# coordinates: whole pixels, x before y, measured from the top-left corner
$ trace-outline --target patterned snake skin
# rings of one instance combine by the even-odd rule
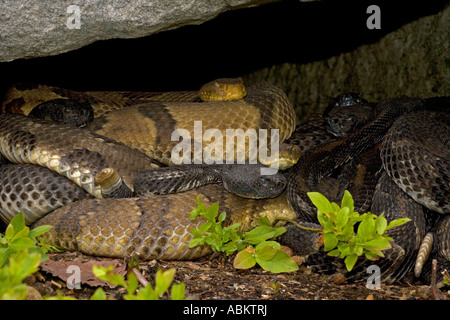
[[[306,197],[306,191],[319,190],[339,198],[344,189],[349,189],[357,200],[355,204],[360,212],[370,209],[375,213],[384,212],[388,220],[406,215],[414,221],[390,233],[396,243],[387,253],[385,261],[379,263],[383,270],[383,280],[390,281],[400,279],[410,270],[426,230],[422,205],[436,212],[448,213],[449,185],[448,113],[424,111],[422,100],[403,97],[364,107],[371,110],[375,119],[355,116],[363,127],[339,139],[318,127],[315,122],[298,128],[287,142],[309,144],[297,167],[291,170],[287,193],[273,199],[244,200],[225,191],[215,184],[179,194],[142,198],[85,200],[64,206],[41,219],[37,224],[51,224],[55,226],[47,236],[47,241],[62,247],[96,255],[125,257],[137,251],[143,259],[189,259],[209,253],[209,248],[188,249],[190,237],[186,230],[199,224],[199,220],[189,221],[185,215],[195,206],[195,198],[199,195],[206,205],[217,201],[234,221],[244,222],[244,227],[254,226],[257,217],[264,215],[274,220],[278,217],[296,218],[304,224],[316,223],[314,210]],[[163,163],[171,165],[168,153],[175,144],[169,138],[174,129],[188,127],[191,131],[193,121],[203,120],[203,132],[210,128],[242,128],[242,122],[248,128],[280,128],[280,141],[288,138],[293,129],[294,119],[290,109],[286,109],[278,89],[265,84],[261,87],[249,88],[246,99],[212,104],[227,112],[219,113],[214,107],[205,109],[205,103],[187,103],[165,102],[134,106],[97,117],[89,127],[92,136],[112,142],[102,136],[130,145]],[[281,241],[290,245],[313,264],[318,260],[323,261],[315,235],[306,234],[290,227]],[[417,135],[417,131],[433,130],[444,141],[443,145],[420,141],[426,145],[432,145],[429,156],[415,143],[402,147],[404,142]],[[448,263],[448,224],[445,217],[434,227],[441,240],[437,241],[439,255]],[[72,97],[78,96],[99,101],[102,94],[85,95],[58,89],[52,91]],[[6,140],[5,156],[13,162],[11,154],[21,153],[11,147],[11,141]],[[11,108],[26,104],[17,97],[3,105]],[[354,97],[339,101],[338,106],[353,107]],[[329,186],[338,179],[346,180],[334,191]],[[327,122],[331,127],[344,124],[340,118]],[[418,128],[405,128],[406,124],[420,122],[424,125]],[[322,132],[319,137],[311,135],[311,130]],[[441,124],[434,127],[425,120],[431,120]],[[362,273],[363,263],[352,275]],[[121,99],[129,99],[132,93],[124,93]],[[4,126],[13,121],[9,117]],[[142,139],[143,133],[151,138]],[[158,116],[166,120],[157,122]]]
[[[38,224],[49,223],[55,226],[46,236],[49,243],[70,249],[77,249],[89,254],[124,257],[130,252],[136,251],[144,259],[166,258],[175,259],[184,259],[205,254],[208,249],[187,249],[190,226],[197,226],[199,221],[188,221],[187,215],[196,205],[195,200],[197,195],[206,203],[219,202],[228,209],[230,216],[239,217],[244,228],[254,227],[259,215],[269,216],[273,222],[275,216],[296,217],[283,196],[258,201],[238,198],[216,184],[173,195],[123,199],[102,199],[102,190],[95,182],[95,176],[105,168],[111,167],[117,170],[125,183],[131,188],[137,172],[155,167],[154,161],[142,153],[98,134],[99,129],[86,130],[35,119],[16,114],[8,113],[0,116],[0,152],[9,160],[15,163],[28,163],[37,164],[59,173],[68,178],[98,199],[78,201],[56,210],[39,220]],[[157,102],[130,107],[126,118],[122,118],[122,122],[129,121],[123,129],[133,128],[145,131],[147,136],[146,153],[154,155],[160,162],[164,162],[164,156],[173,144],[167,137],[168,132],[182,126],[184,121],[203,120],[203,131],[217,124],[222,131],[228,129],[226,122],[234,123],[236,128],[247,129],[268,129],[275,127],[280,129],[280,139],[286,139],[295,128],[295,112],[282,91],[268,84],[260,84],[248,88],[247,96],[241,100],[194,103]],[[4,194],[3,211],[18,209],[20,200],[10,193]],[[118,118],[123,110],[118,110],[108,114],[107,122],[101,117],[92,125],[103,124]],[[16,185],[20,181],[5,177],[1,186]],[[184,230],[182,235],[179,227],[174,234],[164,227],[171,228],[181,223]],[[151,110],[162,118],[161,122],[153,121]],[[15,99],[5,104],[10,107],[21,102]],[[229,115],[217,111],[224,107],[229,108]],[[153,220],[157,228],[147,228]],[[86,100],[101,99],[97,96]],[[65,95],[76,96],[65,91]],[[117,133],[114,129],[111,134]]]
[[[341,118],[337,120],[332,116],[328,118],[329,124],[343,131],[347,130],[349,120],[359,124],[359,119],[353,119],[362,108],[372,108],[375,117],[371,120],[363,120],[364,125],[359,130],[350,130],[344,137],[304,153],[288,181],[287,198],[295,211],[299,213],[299,221],[306,221],[318,228],[315,210],[305,193],[320,189],[322,182],[330,177],[336,177],[340,186],[335,194],[335,200],[341,199],[344,190],[348,189],[356,199],[369,199],[370,201],[355,201],[355,210],[359,212],[371,211],[376,214],[384,212],[388,221],[402,217],[411,218],[411,222],[391,230],[389,234],[394,240],[396,245],[386,252],[386,258],[376,264],[382,268],[382,280],[390,282],[402,278],[412,267],[418,250],[426,231],[425,216],[421,205],[436,212],[448,214],[450,210],[449,196],[450,151],[448,142],[450,124],[448,110],[448,98],[434,98],[422,100],[403,97],[384,101],[374,105],[357,103],[353,108],[344,108],[339,111]],[[332,270],[343,268],[343,264],[317,253],[317,248],[302,230],[290,226],[282,242],[294,248],[322,270],[327,265]],[[351,276],[361,276],[368,265],[365,261]],[[441,239],[450,231],[440,227]],[[440,269],[449,266],[449,261],[444,259]],[[448,248],[446,243],[440,241],[440,246]],[[305,240],[312,244],[305,246]]]

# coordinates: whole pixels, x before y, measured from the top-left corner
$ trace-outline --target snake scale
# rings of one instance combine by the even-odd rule
[[[448,264],[448,214],[428,228],[422,205],[434,211],[448,213],[449,183],[448,126],[448,101],[423,100],[406,98],[390,99],[374,105],[345,94],[325,111],[329,132],[325,131],[321,118],[299,127],[294,133],[295,114],[282,91],[266,83],[249,87],[246,98],[231,101],[201,102],[199,92],[164,93],[102,92],[77,92],[46,86],[17,86],[10,90],[2,107],[2,111],[28,114],[37,104],[56,99],[79,99],[94,106],[95,120],[85,130],[60,126],[9,114],[2,115],[0,123],[1,137],[0,150],[6,158],[15,163],[36,163],[61,173],[88,191],[75,196],[76,202],[63,201],[55,206],[65,205],[38,220],[38,224],[54,224],[46,240],[56,245],[95,255],[125,257],[137,252],[142,259],[190,259],[210,253],[209,247],[188,248],[190,227],[199,225],[199,220],[190,221],[185,214],[193,209],[197,195],[207,205],[217,201],[226,213],[230,222],[242,222],[244,230],[256,225],[257,217],[268,216],[272,222],[278,217],[294,218],[306,225],[316,223],[313,210],[305,197],[307,191],[317,190],[336,198],[347,188],[352,191],[358,211],[370,209],[377,213],[385,211],[388,221],[406,213],[414,221],[391,235],[396,242],[386,255],[385,263],[380,261],[385,281],[392,281],[402,278],[412,267],[418,250],[426,231],[435,235],[433,250],[444,264]],[[101,199],[101,191],[95,183],[95,174],[106,167],[113,167],[124,177],[124,181],[129,187],[138,170],[156,167],[156,162],[147,157],[143,161],[133,150],[130,154],[133,166],[127,167],[128,159],[114,162],[106,156],[108,147],[96,147],[99,145],[122,149],[129,145],[164,164],[171,165],[170,152],[175,144],[170,139],[171,133],[178,128],[192,128],[193,121],[202,120],[203,130],[218,128],[223,131],[229,128],[280,129],[280,139],[306,146],[297,166],[290,170],[287,191],[276,198],[255,200],[238,197],[213,184],[177,194],[121,199]],[[319,249],[317,237],[289,226],[281,241],[290,245],[311,264],[329,259]],[[445,146],[428,141],[420,141],[431,146],[431,158],[439,160],[430,163],[415,143],[403,147],[412,137],[398,134],[409,131],[432,130],[424,138],[435,132],[435,127]],[[3,203],[25,203],[15,200],[30,194],[25,186],[16,194],[11,188],[2,190]],[[28,178],[24,175],[5,179],[19,185]],[[424,123],[421,128],[404,128],[406,123],[419,123]],[[44,128],[48,135],[34,134],[35,127]],[[75,155],[89,159],[81,164],[75,161]],[[63,147],[68,132],[72,137],[72,142]],[[411,162],[398,162],[407,153]],[[57,136],[49,145],[59,146],[47,149],[47,142]],[[42,200],[42,196],[32,193],[30,197]],[[61,184],[58,190],[62,194],[65,187]],[[428,108],[434,110],[431,121]],[[336,265],[336,260],[329,260],[329,265]],[[116,111],[105,113],[113,109],[127,106]],[[31,146],[27,151],[21,150],[25,146]],[[354,274],[362,274],[357,267]],[[97,160],[101,165],[90,165]]]
[[[199,220],[191,222],[186,216],[196,205],[197,195],[206,204],[217,202],[234,217],[241,217],[243,227],[255,226],[257,220],[249,219],[256,213],[274,218],[278,215],[295,218],[283,195],[273,199],[252,200],[239,198],[225,191],[222,186],[212,185],[183,193],[153,197],[122,199],[102,199],[102,190],[95,182],[95,177],[103,168],[112,167],[116,169],[130,188],[138,171],[155,168],[154,157],[161,163],[170,164],[170,152],[176,142],[169,140],[173,131],[186,125],[192,126],[193,121],[202,121],[203,131],[214,128],[225,130],[230,128],[253,129],[276,127],[280,129],[280,139],[286,139],[295,128],[295,112],[282,91],[268,84],[260,84],[248,88],[245,99],[228,101],[194,102],[200,93],[182,94],[182,98],[190,102],[151,102],[114,111],[121,123],[125,118],[129,123],[123,125],[122,140],[140,141],[136,134],[127,129],[133,128],[139,131],[147,154],[151,154],[153,158],[101,135],[106,130],[104,126],[114,119],[112,113],[97,117],[89,130],[58,124],[13,113],[5,113],[0,119],[1,153],[14,163],[28,163],[39,164],[65,176],[96,198],[67,205],[52,212],[37,222],[55,225],[48,241],[62,247],[76,249],[86,253],[107,256],[125,256],[131,252],[137,252],[142,259],[189,259],[204,255],[208,248],[192,249],[187,248],[190,238],[188,231],[190,226],[198,226]],[[20,87],[28,99],[14,98],[3,105],[11,111],[20,104],[36,103],[30,96],[41,96],[43,87]],[[16,190],[5,188],[2,192],[4,204],[3,211],[17,212],[25,203],[15,194]],[[101,100],[105,93],[86,93],[83,97],[90,103]],[[50,98],[62,99],[62,95],[52,96],[55,92],[62,93],[60,89],[48,88]],[[15,177],[3,180],[6,188],[8,184],[21,185]],[[64,90],[64,97],[71,99],[81,96]],[[55,224],[56,220],[77,223],[70,223],[66,226]],[[37,95],[30,94],[25,88],[38,91]],[[87,226],[99,226],[99,220],[104,229],[92,228]],[[138,101],[142,102],[143,93],[132,96],[139,96]],[[17,86],[9,96],[13,97],[17,92]],[[134,144],[136,148],[142,150],[143,146]],[[182,228],[174,228],[180,221]],[[148,94],[150,100],[157,94]],[[139,239],[149,239],[138,244]],[[117,134],[117,130],[112,130],[110,134]],[[128,115],[121,119],[125,110]],[[96,212],[95,216],[84,214]],[[169,95],[172,101],[175,93]],[[158,100],[165,99],[158,94]],[[222,114],[224,108],[230,111]],[[37,103],[46,102],[41,99]]]

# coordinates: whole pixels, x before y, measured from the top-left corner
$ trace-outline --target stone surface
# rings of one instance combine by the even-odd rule
[[[4,62],[22,58],[29,58],[54,55],[76,49],[99,40],[118,38],[136,38],[150,35],[162,31],[177,28],[185,25],[198,24],[210,20],[226,10],[235,9],[263,4],[275,0],[211,0],[207,1],[189,0],[138,0],[134,1],[126,0],[62,0],[58,1],[48,0],[0,0],[0,62]]]
[[[433,96],[448,95],[450,91],[448,75],[449,69],[448,48],[450,36],[450,30],[447,25],[450,20],[450,5],[437,14],[424,17],[407,24],[396,30],[387,34],[375,43],[361,46],[350,52],[346,52],[328,59],[303,64],[289,63],[283,63],[261,69],[246,76],[245,80],[252,82],[266,80],[276,84],[283,88],[296,108],[299,121],[306,120],[310,113],[322,112],[328,104],[331,98],[346,92],[359,92],[366,100],[375,101],[405,95],[422,98]]]

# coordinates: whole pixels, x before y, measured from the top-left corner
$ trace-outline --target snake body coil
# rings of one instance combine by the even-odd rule
[[[447,100],[422,100],[403,97],[370,104],[354,95],[347,95],[335,100],[336,104],[326,110],[328,131],[311,137],[311,130],[324,129],[323,123],[300,126],[288,141],[306,144],[314,148],[305,148],[297,166],[290,171],[286,193],[272,199],[252,200],[236,197],[215,184],[176,194],[124,199],[103,199],[101,188],[95,183],[95,176],[108,168],[114,168],[120,175],[112,175],[112,185],[121,177],[131,190],[138,171],[155,168],[155,163],[147,155],[161,163],[172,165],[171,152],[178,142],[171,139],[172,133],[179,129],[185,129],[193,135],[195,121],[201,121],[203,132],[217,128],[225,138],[226,129],[280,129],[280,142],[291,136],[295,125],[295,114],[283,92],[275,87],[264,83],[249,87],[246,98],[230,101],[198,102],[199,93],[180,93],[188,102],[149,102],[155,97],[161,98],[165,94],[118,92],[109,94],[97,92],[79,93],[56,88],[33,87],[11,90],[2,110],[29,112],[29,105],[46,102],[33,97],[32,91],[47,91],[49,99],[82,99],[98,107],[95,120],[86,130],[51,124],[42,120],[32,120],[20,115],[5,114],[0,117],[0,152],[12,162],[38,164],[66,176],[98,199],[86,199],[63,206],[40,219],[36,225],[51,224],[55,227],[45,236],[49,243],[95,255],[125,257],[137,252],[143,259],[190,259],[206,254],[211,249],[204,247],[188,249],[190,227],[198,227],[199,220],[190,221],[186,214],[194,208],[197,195],[206,206],[216,201],[229,215],[229,223],[240,222],[244,230],[256,225],[257,217],[268,216],[272,222],[278,217],[296,219],[306,225],[316,225],[315,211],[306,195],[308,191],[320,191],[338,199],[346,188],[352,191],[357,211],[384,212],[388,220],[407,216],[413,221],[389,232],[396,242],[382,261],[377,262],[382,269],[383,280],[390,282],[401,278],[411,270],[422,240],[427,231],[422,205],[434,211],[448,214],[449,206],[449,124]],[[319,251],[318,236],[289,226],[288,231],[281,239],[314,264],[316,260],[324,267],[324,259],[332,266],[337,262]],[[434,231],[440,240],[437,251],[448,264],[448,219],[442,219]],[[433,143],[430,130],[439,135],[444,143]],[[367,260],[352,273],[360,277]],[[418,142],[412,142],[418,132],[425,132]],[[16,179],[7,177],[7,184],[17,184]],[[129,106],[105,114],[109,108]],[[9,206],[13,207],[12,195],[8,192]]]
[[[46,167],[68,178],[94,196],[100,198],[102,197],[100,188],[96,185],[94,179],[96,174],[106,167],[113,167],[123,176],[124,182],[132,189],[132,183],[138,171],[157,167],[152,160],[143,154],[123,145],[85,130],[76,128],[66,125],[55,124],[44,120],[32,119],[22,115],[14,114],[5,114],[0,117],[0,152],[10,161],[14,163],[29,163]]]
[[[80,129],[14,114],[0,115],[0,152],[11,161],[17,163],[30,163],[44,166],[69,178],[97,198],[103,198],[101,189],[94,179],[100,174],[108,177],[108,168],[114,168],[131,189],[138,171],[157,167],[149,157],[116,141],[136,141],[132,146],[151,155],[159,161],[168,163],[169,153],[174,144],[170,139],[173,130],[179,128],[191,130],[193,121],[202,120],[204,130],[215,127],[222,131],[224,137],[229,126],[244,130],[280,128],[280,140],[287,138],[295,128],[295,113],[281,90],[268,84],[260,84],[248,88],[247,96],[243,99],[226,102],[218,101],[195,103],[157,102],[137,105],[114,111],[96,120],[88,129]],[[49,242],[66,248],[79,250],[91,254],[124,257],[134,250],[147,259],[159,258],[184,259],[201,255],[208,251],[204,248],[192,250],[187,248],[190,226],[198,226],[198,221],[190,222],[186,216],[195,206],[195,199],[197,195],[208,204],[215,199],[226,206],[233,217],[239,217],[243,228],[248,228],[257,221],[256,215],[279,215],[294,219],[295,215],[286,202],[284,196],[260,201],[239,198],[225,191],[222,186],[212,185],[178,194],[150,197],[122,199],[98,199],[91,201],[79,201],[56,210],[39,220],[38,224],[49,223],[55,226],[47,235]],[[53,88],[45,88],[51,97],[56,93],[70,99],[82,96],[92,104],[96,100],[102,109],[105,105],[99,101],[103,94],[93,93],[83,95]],[[16,98],[3,106],[10,107],[22,103]],[[160,173],[152,175],[154,179],[164,171],[170,171],[172,175],[175,169],[161,168]],[[115,129],[110,129],[113,122],[123,124]],[[15,180],[5,179],[4,184],[14,184]],[[133,127],[138,133],[128,132]],[[229,114],[223,113],[223,108],[229,110]]]

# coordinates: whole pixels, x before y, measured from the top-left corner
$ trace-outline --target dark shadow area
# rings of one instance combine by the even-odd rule
[[[0,86],[0,97],[13,82],[30,82],[48,84],[78,90],[169,90],[196,89],[203,83],[219,77],[231,77],[241,75],[275,64],[286,62],[306,63],[311,61],[320,60],[352,50],[363,44],[373,43],[388,33],[418,18],[437,13],[445,7],[447,1],[417,2],[402,4],[392,1],[329,1],[303,3],[296,1],[283,1],[258,7],[225,12],[215,19],[197,26],[188,26],[139,39],[119,39],[97,42],[78,50],[50,57],[21,60],[0,64],[1,81]],[[377,4],[381,9],[381,30],[370,30],[365,26],[369,14],[365,12],[370,4]]]

